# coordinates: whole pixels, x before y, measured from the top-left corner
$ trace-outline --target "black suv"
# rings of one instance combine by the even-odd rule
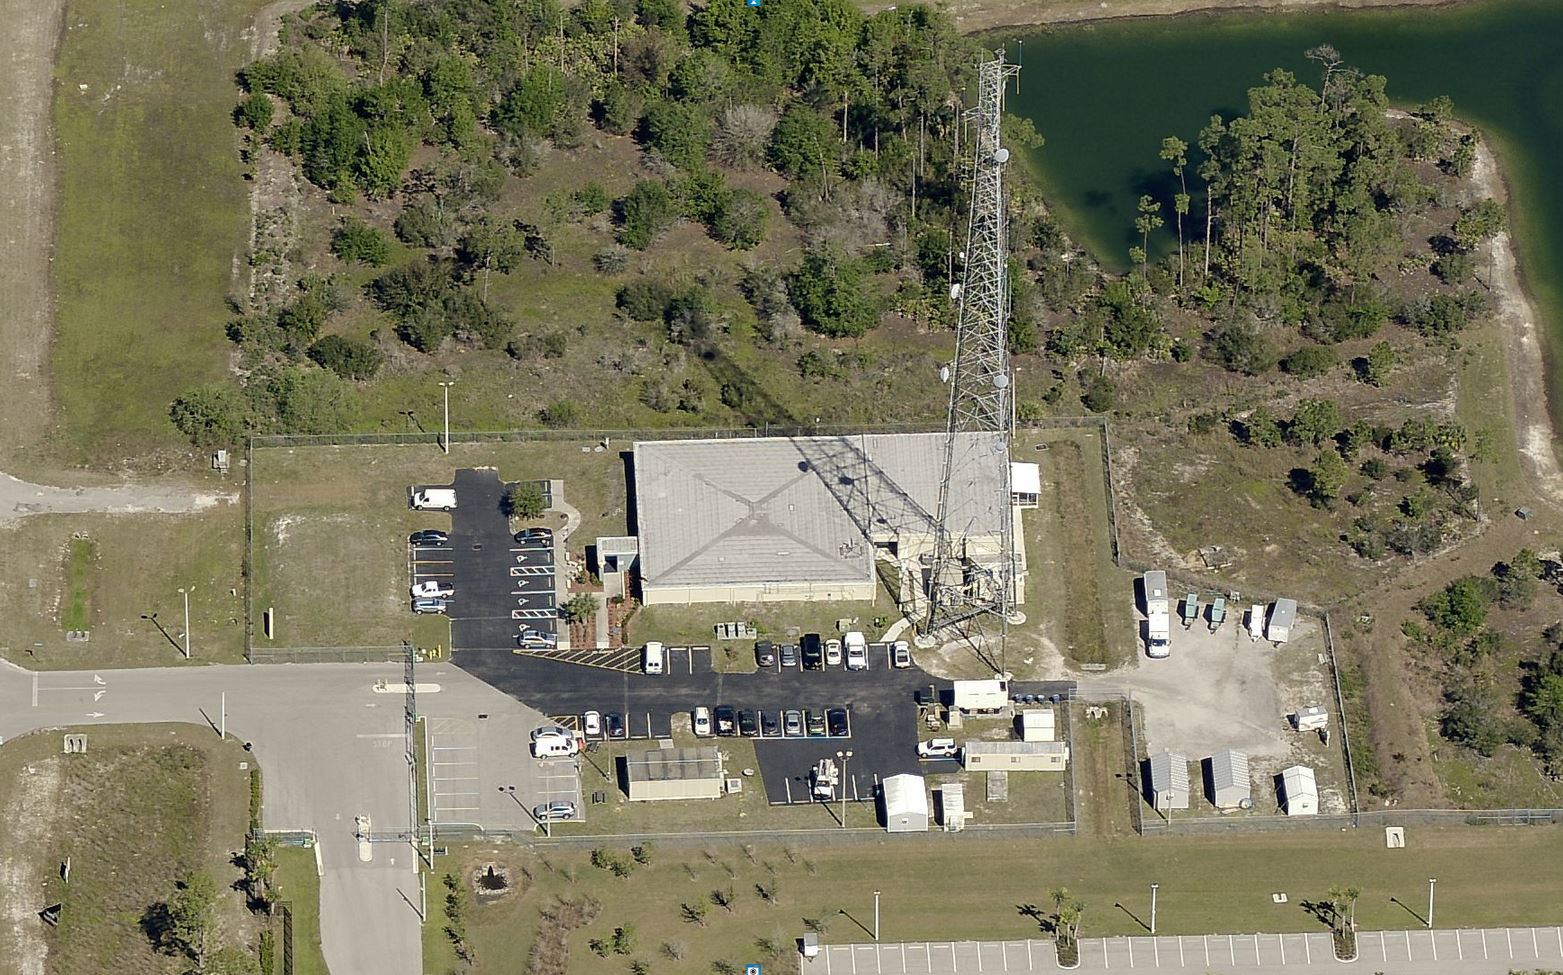
[[[412,533],[409,537],[409,544],[413,546],[446,546],[449,542],[448,534],[444,531],[434,530],[422,530]]]
[[[722,736],[731,736],[737,733],[737,718],[735,709],[731,706],[722,705],[714,708],[714,722],[716,734]]]
[[[805,669],[818,670],[823,669],[824,663],[823,642],[821,636],[815,633],[803,635],[801,643],[802,664]]]
[[[773,644],[769,641],[762,640],[755,643],[755,656],[757,667],[763,669],[773,668],[776,664],[776,656]]]
[[[828,734],[832,737],[846,737],[849,733],[848,713],[846,709],[838,707],[829,709],[826,713],[826,718],[828,729]]]
[[[759,735],[755,712],[745,709],[738,712],[738,726],[739,734],[746,737],[755,737]]]

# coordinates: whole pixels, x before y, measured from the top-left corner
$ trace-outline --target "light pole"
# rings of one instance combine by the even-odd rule
[[[191,654],[190,647],[189,597],[189,593],[194,587],[179,587],[178,592],[183,598],[184,622],[183,647],[183,654],[186,659],[190,659]]]
[[[838,750],[836,754],[841,763],[842,768],[841,783],[841,828],[845,829],[847,825],[846,812],[846,804],[847,800],[846,789],[848,764],[853,753],[850,749],[844,751]]]
[[[875,889],[873,893],[874,895],[874,939],[876,943],[880,940],[880,890]]]
[[[1436,883],[1436,878],[1429,878],[1427,922],[1427,928],[1433,929],[1434,909],[1434,891]]]
[[[443,397],[444,429],[442,446],[444,453],[449,454],[450,436],[449,409],[449,388],[454,384],[454,380],[440,381],[438,385],[442,387]]]
[[[1150,884],[1151,896],[1150,921],[1150,933],[1154,936],[1156,932],[1157,922],[1157,895],[1159,887],[1159,883],[1154,883]]]

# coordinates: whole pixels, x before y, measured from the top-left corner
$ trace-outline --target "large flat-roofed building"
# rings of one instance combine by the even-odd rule
[[[647,604],[808,600],[870,600],[875,596],[875,555],[910,564],[933,551],[945,446],[944,433],[917,433],[639,442],[634,447],[634,480],[642,599]],[[958,473],[950,485],[949,507],[954,534],[967,540],[962,556],[980,563],[994,563],[1002,549],[1002,518],[1014,519],[1017,573],[1025,571],[1017,511],[1010,502],[1008,457],[998,434],[961,434],[956,442]]]

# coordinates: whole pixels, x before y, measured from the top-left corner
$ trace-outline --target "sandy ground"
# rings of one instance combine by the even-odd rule
[[[60,760],[56,757],[36,766],[30,766],[18,782],[13,799],[3,811],[3,821],[8,824],[7,842],[0,850],[0,971],[22,975],[44,975],[47,961],[47,944],[35,916],[37,893],[43,881],[24,852],[44,840],[51,821],[49,811],[55,806],[61,778]]]
[[[238,494],[196,491],[180,485],[128,484],[110,487],[59,487],[27,483],[0,473],[0,524],[31,514],[102,512],[107,513],[185,513],[199,511],[220,503],[237,503]]]
[[[0,163],[0,281],[0,417],[9,420],[0,439],[0,461],[7,461],[32,445],[47,426],[36,421],[50,412],[48,357],[53,321],[53,300],[50,270],[56,187],[51,129],[53,64],[61,28],[64,0],[0,0],[0,22],[6,26],[6,38],[0,51]]]
[[[1445,6],[1462,0],[951,0],[941,5],[950,11],[959,29],[966,34],[1008,28],[1149,16],[1164,16],[1184,13],[1244,10],[1285,11],[1331,8],[1337,9],[1406,6]],[[888,2],[864,3],[866,10],[875,11],[894,5]]]

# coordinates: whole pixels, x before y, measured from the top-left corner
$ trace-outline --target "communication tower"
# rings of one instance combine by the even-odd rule
[[[965,636],[996,670],[1003,671],[1003,649],[1011,607],[1014,567],[1014,543],[1010,503],[1009,447],[1013,432],[1013,393],[1007,344],[1009,311],[1006,216],[1003,175],[1010,153],[1001,144],[1000,132],[1005,86],[1020,68],[1005,62],[1002,50],[980,62],[977,102],[965,115],[972,134],[968,227],[961,282],[951,287],[958,311],[956,357],[944,372],[950,391],[933,555],[928,578],[928,600],[924,634]],[[991,485],[995,451],[1002,451],[1002,498],[984,498],[979,485]],[[1002,513],[996,547],[991,517],[980,517],[996,501]],[[982,628],[997,617],[996,639],[983,639]]]

